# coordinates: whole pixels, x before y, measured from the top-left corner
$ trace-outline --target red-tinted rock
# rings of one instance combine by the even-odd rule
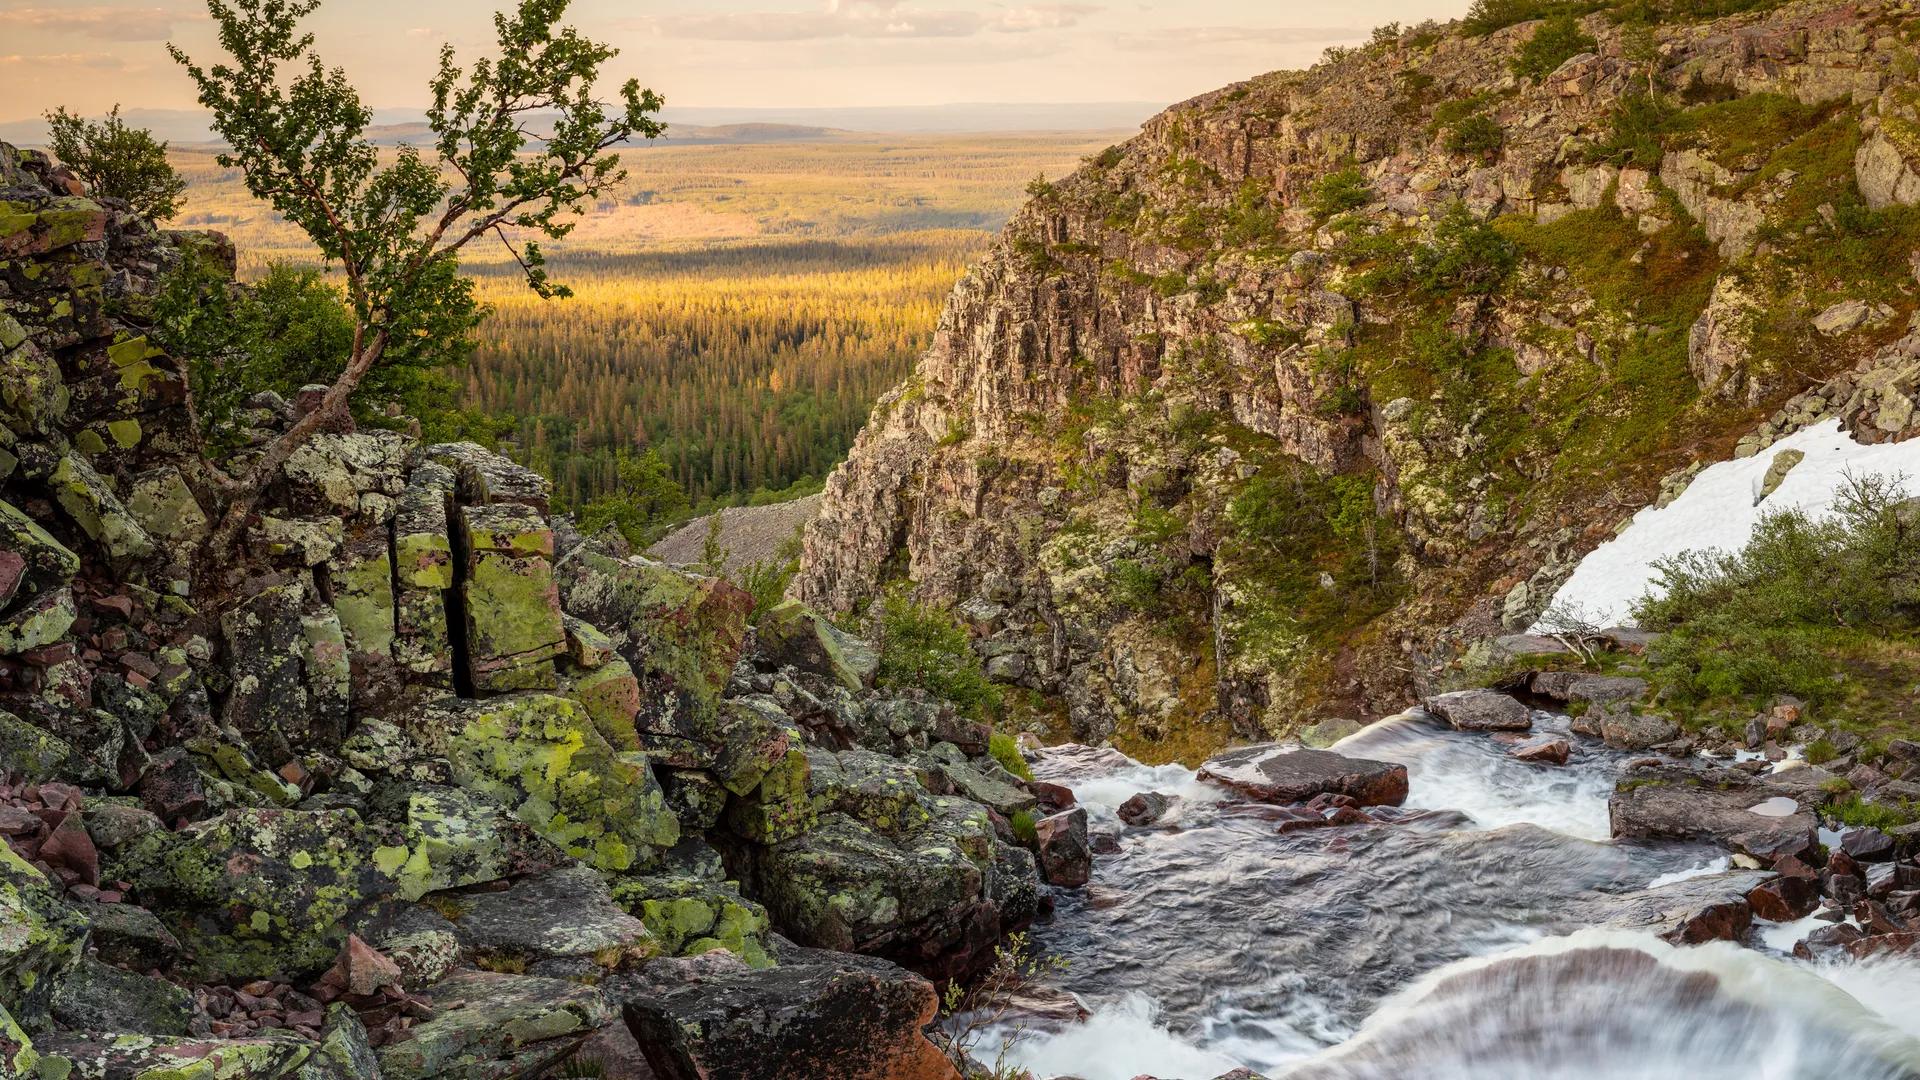
[[[1568,761],[1571,750],[1571,743],[1566,739],[1555,736],[1546,736],[1528,740],[1519,744],[1509,751],[1509,756],[1522,761],[1555,765],[1564,765]]]
[[[1091,874],[1091,852],[1088,839],[1087,816],[1085,808],[1075,808],[1042,819],[1035,823],[1036,846],[1040,870],[1049,883],[1059,886],[1073,888],[1085,885]]]
[[[1161,820],[1177,798],[1156,792],[1142,792],[1134,795],[1121,804],[1117,811],[1118,817],[1127,824],[1138,827],[1151,825]]]
[[[1816,882],[1807,878],[1782,875],[1755,887],[1746,896],[1755,916],[1772,922],[1789,922],[1808,915],[1818,904],[1819,896]]]

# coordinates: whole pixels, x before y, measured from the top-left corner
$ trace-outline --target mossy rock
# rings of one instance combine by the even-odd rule
[[[84,953],[89,929],[85,918],[66,904],[43,874],[18,856],[6,843],[0,843],[0,1007],[26,1028],[36,1029],[46,1022],[57,983]]]
[[[388,1080],[432,1080],[436,1078],[534,1076],[571,1054],[585,1039],[612,1019],[611,1009],[594,988],[562,980],[465,970],[428,989],[434,1015],[410,1028],[405,1038],[382,1046],[377,1052],[381,1074]]]
[[[115,854],[107,872],[134,883],[134,897],[168,923],[193,959],[192,972],[205,978],[304,978],[325,969],[336,959],[350,915],[393,891],[396,883],[375,866],[373,836],[352,810],[237,809],[172,833],[149,833]]]
[[[547,694],[522,694],[468,704],[459,715],[460,727],[445,733],[443,751],[459,784],[492,798],[550,842],[603,870],[616,871],[648,865],[660,850],[670,847],[680,839],[680,825],[666,805],[663,792],[646,763],[622,758],[600,734],[584,707],[569,699]]]

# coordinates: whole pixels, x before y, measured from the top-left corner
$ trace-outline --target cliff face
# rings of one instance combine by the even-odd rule
[[[1916,178],[1914,15],[1898,5],[1821,3],[1647,32],[1584,19],[1592,44],[1541,78],[1518,78],[1508,66],[1540,24],[1521,24],[1478,38],[1423,28],[1297,73],[1271,74],[1176,106],[1060,183],[1039,187],[993,251],[956,286],[919,369],[879,403],[808,532],[795,595],[826,610],[856,611],[895,582],[963,612],[995,677],[1065,699],[1074,735],[1165,758],[1226,733],[1277,732],[1326,715],[1396,709],[1470,639],[1531,623],[1576,560],[1686,468],[1832,413],[1872,440],[1912,436],[1914,270]]]

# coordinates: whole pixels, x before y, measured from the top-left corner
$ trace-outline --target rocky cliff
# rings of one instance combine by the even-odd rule
[[[232,248],[212,234],[167,233],[85,190],[44,157],[0,145],[0,838],[0,1077],[483,1078],[540,1075],[593,1039],[595,1060],[629,1060],[631,1075],[727,1077],[954,1078],[950,1056],[927,1037],[937,979],[973,972],[1050,901],[1027,828],[1048,809],[988,753],[989,730],[923,694],[873,691],[875,651],[794,603],[749,626],[747,594],[581,536],[549,512],[546,480],[472,444],[424,446],[398,431],[340,429],[315,436],[274,479],[237,552],[204,545],[221,500],[186,405],[189,365],[155,345],[146,326],[157,286],[190,250],[233,266]],[[249,403],[250,442],[222,466],[234,470],[311,403],[264,394]],[[1039,860],[1054,881],[1085,881],[1084,810],[1047,827],[1080,837]]]
[[[1543,77],[1513,73],[1540,22],[1474,35],[1428,26],[1389,35],[1302,73],[1275,73],[1177,105],[1061,182],[1044,184],[948,300],[935,341],[911,377],[879,403],[808,532],[795,596],[824,609],[852,613],[892,586],[961,611],[995,677],[1063,700],[1072,734],[1150,758],[1192,757],[1231,734],[1279,733],[1328,716],[1375,715],[1401,707],[1472,640],[1531,624],[1582,554],[1705,464],[1833,416],[1866,442],[1912,437],[1920,337],[1913,332],[1920,169],[1915,17],[1909,4],[1799,3],[1706,23],[1635,27],[1596,13]]]

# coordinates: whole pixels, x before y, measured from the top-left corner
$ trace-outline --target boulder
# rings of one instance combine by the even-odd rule
[[[128,903],[107,904],[87,902],[77,905],[92,926],[90,943],[99,959],[113,965],[139,971],[163,970],[171,968],[179,959],[181,948],[179,941],[154,914],[139,906]]]
[[[1597,725],[1598,732],[1607,745],[1617,749],[1643,750],[1669,743],[1680,737],[1682,733],[1678,725],[1663,716],[1637,713],[1624,704],[1600,707],[1586,719]]]
[[[1426,698],[1422,705],[1430,713],[1460,731],[1516,730],[1523,731],[1531,728],[1531,715],[1525,705],[1509,695],[1491,690],[1464,690]]]
[[[1051,884],[1068,888],[1077,888],[1086,884],[1091,874],[1091,854],[1088,841],[1087,816],[1085,808],[1076,808],[1043,818],[1034,824],[1039,867],[1043,877]]]
[[[497,1078],[535,1076],[572,1053],[585,1039],[612,1019],[611,1010],[596,989],[563,980],[464,970],[428,989],[427,995],[433,1003],[433,1016],[410,1027],[401,1039],[379,1047],[376,1053],[384,1080],[425,1080],[456,1077]]]
[[[1646,680],[1631,677],[1599,675],[1581,672],[1552,671],[1534,673],[1527,682],[1530,693],[1558,702],[1568,704],[1580,703],[1596,706],[1641,699],[1647,691]]]
[[[554,535],[543,514],[526,506],[506,503],[459,508],[459,551],[465,562],[461,584],[466,627],[468,674],[474,689],[485,693],[555,688],[557,675],[552,661],[564,651],[566,642],[553,566]]]
[[[417,711],[408,718],[409,730],[427,752],[445,757],[459,786],[490,799],[564,851],[603,870],[616,871],[643,866],[679,840],[679,824],[665,804],[664,795],[645,757],[617,754],[596,729],[580,703],[552,695],[532,693],[458,703],[448,707]]]
[[[350,810],[234,809],[174,833],[149,833],[111,855],[105,870],[112,878],[135,883],[133,898],[164,920],[192,959],[190,971],[208,979],[300,978],[328,968],[345,939],[347,919],[394,888],[392,880],[375,867],[373,836]]]
[[[1565,765],[1570,758],[1571,744],[1567,739],[1556,736],[1542,736],[1529,739],[1514,746],[1509,752],[1510,757],[1523,761],[1553,765]]]
[[[787,600],[767,612],[756,626],[758,650],[762,665],[771,671],[790,666],[801,671],[833,678],[849,689],[857,691],[871,685],[878,668],[879,653],[872,645],[844,633],[820,615],[796,600]]]
[[[52,1002],[52,1014],[59,1023],[73,1029],[159,1036],[187,1036],[194,1011],[193,997],[187,990],[165,981],[118,968],[86,956],[60,980]]]
[[[1807,856],[1816,847],[1817,818],[1763,787],[1749,783],[1743,773],[1693,773],[1682,770],[1668,770],[1621,780],[1609,801],[1611,832],[1615,838],[1696,840],[1714,843],[1769,864],[1780,855]],[[1778,798],[1784,803],[1776,809],[1771,800]]]
[[[871,958],[809,949],[783,950],[778,968],[757,971],[727,953],[710,953],[696,958],[656,961],[637,974],[615,977],[603,987],[608,997],[620,1003],[625,1020],[659,1080],[958,1080],[957,1070],[923,1033],[938,1011],[938,998],[931,983],[889,963]]]
[[[45,1054],[66,1059],[74,1065],[73,1077],[89,1080],[160,1080],[164,1078],[255,1080],[363,1080],[380,1075],[365,1029],[352,1011],[343,1004],[328,1009],[318,1042],[287,1035],[264,1035],[246,1038],[160,1037],[131,1036],[109,1032],[65,1034],[42,1038],[38,1044]]]
[[[1773,922],[1790,922],[1809,915],[1819,904],[1818,879],[1782,874],[1755,886],[1745,896],[1754,916]]]
[[[1753,915],[1747,896],[1772,876],[1763,872],[1735,871],[1695,878],[1656,889],[1649,889],[1602,902],[1607,912],[1603,925],[1619,928],[1646,930],[1673,944],[1695,944],[1712,940],[1740,941],[1751,925]]]
[[[523,970],[530,974],[573,978],[596,968],[612,972],[632,965],[660,951],[643,922],[615,905],[606,880],[590,867],[576,865],[522,878],[505,890],[442,895],[437,906],[450,917],[470,962],[494,970]]]
[[[1155,792],[1140,792],[1130,797],[1118,807],[1117,814],[1122,821],[1129,825],[1143,827],[1156,823],[1164,817],[1178,797]]]
[[[434,784],[395,782],[377,788],[373,802],[387,827],[372,855],[376,866],[395,881],[394,895],[413,901],[431,892],[488,882],[515,874],[533,872],[561,861],[564,857],[557,847],[541,837],[532,824],[515,818],[499,802],[478,792]]]
[[[653,874],[624,876],[614,884],[614,900],[640,918],[666,955],[695,955],[723,949],[741,957],[749,966],[770,966],[768,912],[758,904],[741,896],[735,884],[725,879],[718,854],[696,840],[671,852],[668,866]]]
[[[1223,784],[1259,801],[1277,803],[1299,803],[1329,792],[1353,798],[1359,806],[1400,805],[1408,795],[1408,774],[1405,765],[1349,757],[1326,750],[1293,749],[1282,744],[1260,744],[1227,752],[1207,761],[1199,771],[1200,778]]]
[[[747,640],[747,615],[754,605],[751,595],[722,579],[695,577],[643,558],[615,559],[592,542],[573,538],[561,549],[555,569],[564,610],[602,630],[640,682],[642,709],[635,721],[643,738],[698,742],[710,738],[721,698]],[[708,743],[706,751],[714,754],[718,744]]]
[[[36,868],[19,857],[5,841],[0,841],[0,1008],[25,1027],[36,1029],[46,1021],[56,985],[85,952],[88,930],[86,919],[61,900],[53,884]]]

